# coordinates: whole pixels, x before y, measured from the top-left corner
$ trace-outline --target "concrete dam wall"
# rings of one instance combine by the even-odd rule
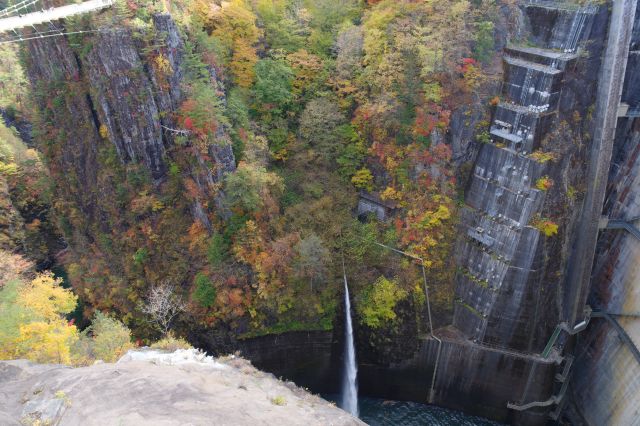
[[[582,336],[576,352],[576,367],[570,389],[572,406],[567,415],[575,425],[640,425],[640,309],[640,241],[637,236],[625,229],[605,229],[600,232],[592,277],[592,285],[589,302],[593,309],[608,314],[608,321],[602,318],[592,319],[590,326]],[[624,116],[618,118],[614,149],[609,175],[606,200],[603,215],[609,219],[623,221],[636,229],[640,226],[637,220],[640,215],[640,120],[636,112],[640,110],[640,61],[640,12],[636,10],[634,28],[630,44],[630,49],[621,102],[625,105]]]
[[[453,324],[435,333],[443,343],[427,338],[413,359],[390,368],[419,377],[409,389],[418,389],[421,380],[424,393],[431,402],[518,424],[543,424],[562,415],[573,370],[574,333],[584,328],[590,312],[586,304],[592,256],[606,180],[602,178],[602,170],[607,170],[613,142],[616,108],[620,98],[620,78],[626,64],[626,43],[631,32],[627,10],[631,2],[616,2],[610,11],[601,6],[540,1],[523,3],[519,35],[504,49],[502,92],[488,131],[492,142],[482,145],[465,196],[458,242],[456,288]],[[433,379],[432,389],[426,389]]]

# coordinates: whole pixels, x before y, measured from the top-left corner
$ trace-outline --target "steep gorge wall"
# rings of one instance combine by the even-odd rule
[[[104,28],[92,35],[57,37],[29,41],[25,49],[26,67],[39,110],[37,139],[44,153],[56,187],[54,196],[57,215],[73,254],[67,257],[72,281],[91,305],[107,308],[115,305],[125,313],[136,308],[136,299],[149,284],[169,277],[178,285],[188,284],[195,273],[189,251],[179,239],[197,222],[210,229],[212,220],[225,213],[219,187],[224,173],[235,169],[235,160],[224,126],[217,128],[216,142],[205,149],[195,149],[187,137],[177,142],[179,109],[185,98],[185,47],[183,34],[168,14],[153,15],[147,28],[139,30],[121,24],[111,28]],[[150,257],[164,260],[167,269],[163,271],[146,268],[144,261]],[[186,196],[185,183],[192,183],[198,195]],[[220,89],[222,85],[212,67],[211,83]],[[157,253],[147,246],[151,240],[158,248]],[[107,282],[107,276],[116,277],[116,282]],[[215,200],[209,206],[202,199]],[[217,90],[224,102],[223,91]]]

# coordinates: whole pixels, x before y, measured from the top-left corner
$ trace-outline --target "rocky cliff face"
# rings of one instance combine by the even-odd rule
[[[157,14],[142,29],[119,23],[115,28],[98,27],[100,31],[88,35],[51,38],[31,41],[26,46],[27,73],[33,87],[39,111],[37,139],[46,157],[56,188],[54,196],[57,216],[73,251],[79,253],[94,252],[94,256],[68,256],[72,282],[77,289],[85,292],[89,305],[108,307],[114,305],[135,307],[135,292],[167,275],[144,267],[145,261],[156,256],[170,256],[174,284],[187,284],[192,278],[199,261],[193,259],[188,248],[175,243],[191,229],[211,228],[211,221],[227,214],[220,186],[224,173],[235,170],[235,160],[224,125],[217,129],[216,142],[204,149],[194,147],[189,134],[178,125],[180,108],[185,99],[185,42],[181,31],[169,15]],[[96,273],[94,279],[104,282],[104,273],[98,272],[107,270],[121,282],[95,286],[87,276]],[[215,72],[211,68],[211,82],[224,103],[224,90]],[[128,281],[138,283],[129,289],[117,287]],[[158,248],[157,254],[147,246],[151,239]],[[166,238],[169,250],[160,248]]]

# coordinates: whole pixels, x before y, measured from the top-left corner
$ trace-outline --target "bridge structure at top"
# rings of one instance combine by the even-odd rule
[[[14,42],[46,37],[57,36],[65,34],[65,30],[55,25],[54,22],[74,16],[93,12],[110,7],[115,4],[115,0],[92,0],[55,7],[49,7],[41,0],[22,0],[1,10],[0,11],[0,43]],[[35,25],[48,24],[48,30],[38,30]],[[20,32],[25,29],[33,30],[26,36]]]

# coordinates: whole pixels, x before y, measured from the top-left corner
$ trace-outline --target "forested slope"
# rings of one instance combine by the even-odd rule
[[[20,51],[35,107],[16,105],[35,124],[34,141],[43,154],[51,179],[51,224],[56,226],[69,248],[58,256],[89,317],[95,309],[116,312],[141,339],[155,335],[141,307],[150,288],[165,283],[190,305],[177,326],[227,330],[237,337],[299,329],[331,329],[339,298],[342,256],[352,277],[360,323],[371,329],[395,330],[397,313],[419,327],[424,300],[419,267],[379,249],[376,240],[423,257],[433,289],[435,309],[448,318],[453,292],[452,248],[461,194],[475,153],[474,130],[487,128],[489,102],[498,68],[494,52],[504,43],[508,26],[503,17],[509,5],[463,1],[395,2],[261,0],[220,2],[182,1],[169,5],[138,0],[117,3],[114,9],[67,21],[68,29],[99,31],[29,42]],[[388,221],[358,221],[354,215],[361,192],[395,209]]]

